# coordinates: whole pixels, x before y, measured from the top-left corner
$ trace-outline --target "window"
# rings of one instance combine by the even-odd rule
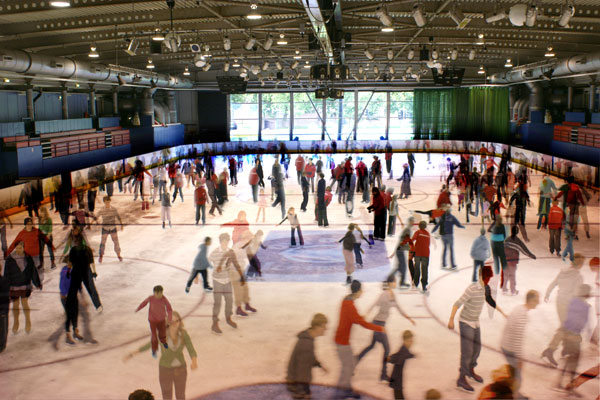
[[[362,140],[378,140],[381,136],[385,137],[386,125],[386,106],[387,98],[386,93],[380,92],[358,92],[358,116],[359,120],[357,130],[357,139]]]
[[[390,114],[389,139],[394,140],[409,140],[413,138],[413,91],[408,92],[394,92],[390,93]]]
[[[340,111],[342,111],[343,103],[343,99],[326,99],[326,129],[325,140],[335,140],[343,132],[340,132]]]
[[[309,93],[294,93],[294,114],[293,137],[297,137],[301,140],[321,140],[322,132],[322,122],[320,117],[322,113],[322,99],[316,99],[313,91]]]
[[[258,119],[259,115],[258,104],[258,94],[252,93],[254,94],[234,94],[230,95],[230,110],[231,114],[230,131],[230,140],[257,140],[258,136]]]
[[[290,128],[290,93],[264,93],[262,96],[262,111],[263,115],[262,124],[263,124],[261,132],[262,140],[272,140],[276,139],[281,140],[289,140]]]

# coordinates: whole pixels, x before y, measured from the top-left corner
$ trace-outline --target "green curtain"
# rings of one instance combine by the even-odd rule
[[[439,89],[428,90],[424,89],[415,90],[413,99],[414,139],[488,140],[507,143],[509,135],[509,124],[510,118],[508,88],[484,87],[473,87],[471,88]]]

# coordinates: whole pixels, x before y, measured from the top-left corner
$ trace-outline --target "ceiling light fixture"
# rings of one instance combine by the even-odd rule
[[[387,56],[388,60],[392,60],[394,56],[394,53],[392,49],[390,47],[387,52]]]
[[[4,78],[4,83],[10,83],[10,79],[8,78]]]
[[[431,57],[433,60],[437,60],[439,55],[437,49],[435,48],[434,47],[431,53]]]
[[[299,63],[297,60],[293,62],[291,66],[291,69],[296,69]]]
[[[478,36],[478,38],[476,42],[477,45],[483,45],[485,44],[484,39],[484,35],[483,33],[479,33]]]
[[[208,63],[202,68],[205,72],[209,70],[210,70],[211,66],[211,65],[212,64]]]
[[[478,72],[478,74],[485,74],[485,69],[483,65],[480,65]]]
[[[273,42],[273,38],[271,34],[268,34],[268,35],[265,41],[264,46],[263,46],[265,50],[269,51],[271,49]]]
[[[380,71],[378,66],[374,66],[373,68],[373,72],[377,75],[378,75]]]
[[[407,56],[408,60],[413,60],[415,55],[414,49],[412,47],[411,50],[410,48]]]
[[[280,33],[279,38],[277,41],[277,45],[287,45],[288,43],[284,33]]]
[[[254,35],[251,35],[248,39],[244,47],[245,47],[245,49],[249,51],[252,50],[255,45],[256,41],[256,39]]]
[[[387,12],[387,11],[383,5],[382,3],[376,10],[376,14],[379,18],[382,24],[387,27],[391,27],[393,25],[393,21],[392,19]]]
[[[129,39],[129,38],[125,40],[128,44],[127,49],[126,47],[125,52],[131,56],[135,56],[138,48],[139,46],[139,40],[135,38]]]
[[[306,69],[310,69],[311,67],[308,60],[306,62],[305,60],[305,65],[303,67]]]
[[[387,33],[395,31],[393,27],[383,27],[382,26],[381,31]]]
[[[458,29],[462,29],[466,27],[466,26],[470,21],[470,19],[466,18],[463,13],[458,7],[458,6],[455,2],[448,13],[448,14],[452,20],[456,23]]]
[[[359,74],[363,74],[364,73],[364,69],[363,66],[359,66],[358,71]]]
[[[234,59],[234,61],[232,65],[233,68],[239,68],[240,66],[240,64],[237,59]]]
[[[525,25],[529,27],[533,27],[535,25],[537,17],[538,12],[538,8],[536,4],[531,4],[527,9],[526,14]]]
[[[420,4],[416,4],[413,8],[412,15],[414,19],[417,26],[419,27],[423,27],[426,23],[426,18],[423,12],[422,7]]]
[[[53,7],[57,7],[61,8],[70,7],[71,5],[70,1],[66,0],[64,1],[51,1],[50,0],[49,5]]]
[[[495,10],[494,13],[486,15],[485,18],[486,23],[492,23],[500,21],[506,18],[507,16],[506,12],[504,9],[498,10],[500,11]]]
[[[188,67],[186,66],[183,73],[184,76],[190,76],[191,73],[190,72]]]
[[[262,67],[262,70],[265,71],[269,69],[269,62],[267,61],[265,61]]]
[[[194,57],[194,65],[199,68],[204,67],[206,64],[207,63],[203,55],[199,54],[196,54]]]
[[[507,68],[509,68],[513,67],[512,60],[511,62],[511,58],[507,58],[506,61],[505,65],[503,65]]]
[[[257,75],[259,74],[261,70],[260,66],[256,65],[252,65],[250,69],[250,72],[251,70],[252,74]]]
[[[547,52],[545,53],[545,57],[555,57],[555,53],[554,53],[552,45],[547,47]]]
[[[154,66],[152,58],[148,58],[148,62],[146,66],[147,69],[153,69],[155,68],[155,64]]]
[[[258,8],[257,4],[253,3],[250,5],[251,11],[246,18],[252,20],[257,20],[262,18],[261,14],[257,12],[257,8]]]
[[[300,50],[298,49],[295,50],[295,55],[292,57],[297,60],[302,58],[302,55],[300,54]]]
[[[223,47],[225,51],[230,51],[231,49],[231,40],[228,35],[225,35],[223,38]]]
[[[223,70],[224,72],[228,72],[230,67],[230,64],[227,60],[223,65]]]
[[[391,64],[388,69],[389,73],[393,75],[395,72],[395,70],[393,66]]]
[[[163,34],[160,30],[159,28],[156,28],[154,33],[152,36],[152,40],[155,41],[164,41],[165,39],[164,35]]]
[[[570,4],[567,3],[562,6],[561,15],[557,23],[560,27],[567,27],[571,19],[574,15],[575,11],[575,9],[574,5]]]
[[[456,60],[458,55],[458,50],[455,48],[451,50],[450,55],[450,59],[452,60]]]
[[[369,60],[373,60],[374,58],[374,54],[367,48],[364,53],[365,55]]]
[[[469,52],[468,58],[471,62],[472,61],[475,59],[476,54],[476,51],[473,47]]]
[[[97,49],[96,44],[92,44],[90,47],[90,51],[88,55],[89,58],[99,58],[99,54],[97,51]]]
[[[282,65],[280,61],[276,61],[275,65],[277,69],[277,70],[281,71],[283,69]]]

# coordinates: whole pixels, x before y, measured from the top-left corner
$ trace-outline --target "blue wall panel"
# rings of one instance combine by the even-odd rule
[[[154,136],[152,127],[138,127],[130,129],[130,141],[133,154],[140,154],[150,152],[155,149],[154,142]]]
[[[26,117],[27,113],[25,100],[25,96],[20,94],[17,92],[0,92],[0,122],[17,122],[22,120],[22,118]]]
[[[88,95],[84,94],[70,94],[68,97],[68,114],[69,118],[73,118],[77,119],[84,118],[84,113],[88,111]],[[62,117],[62,111],[61,114]]]
[[[18,136],[26,134],[25,133],[24,123],[20,122],[6,122],[4,123],[0,123],[0,137]]]
[[[591,123],[598,124],[600,124],[600,113],[593,113],[591,119]]]
[[[592,147],[557,141],[552,141],[550,151],[553,156],[564,158],[594,166],[599,165],[600,157],[600,149]]]
[[[100,130],[101,129],[107,127],[121,126],[120,125],[120,117],[100,117],[98,120]]]
[[[48,174],[46,171],[43,171],[42,158],[42,151],[41,146],[34,146],[30,147],[17,149],[18,165],[18,173],[19,177],[36,177]]]
[[[584,112],[566,112],[565,115],[565,121],[570,122],[579,122],[583,124],[585,123],[586,113]]]
[[[184,124],[177,124],[175,125],[169,125],[165,127],[154,127],[154,144],[155,148],[171,147],[184,144]]]

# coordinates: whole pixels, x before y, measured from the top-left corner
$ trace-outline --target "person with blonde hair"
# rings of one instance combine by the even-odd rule
[[[342,243],[343,247],[343,256],[345,261],[346,283],[348,286],[352,281],[352,274],[355,269],[354,246],[356,242],[356,239],[353,232],[355,228],[355,224],[351,223],[348,226],[348,230],[343,238],[338,241],[338,243]]]
[[[311,323],[311,327],[301,332],[297,335],[298,339],[292,353],[288,363],[286,380],[287,382],[287,389],[291,394],[293,399],[301,399],[310,398],[310,384],[312,381],[312,369],[316,367],[321,368],[326,374],[329,370],[321,364],[316,357],[314,345],[315,337],[324,336],[327,328],[327,318],[324,314],[318,313],[313,316]]]
[[[285,220],[289,221],[291,229],[291,238],[290,247],[295,247],[296,245],[295,234],[296,229],[298,233],[298,238],[300,246],[304,246],[304,241],[301,230],[299,221],[298,216],[295,212],[294,207],[289,207],[287,214],[278,225],[278,226],[282,224]]]
[[[161,356],[159,360],[159,379],[163,400],[172,400],[173,386],[175,389],[175,399],[185,399],[185,394],[187,379],[187,366],[184,354],[184,348],[186,348],[191,359],[191,370],[197,370],[197,355],[191,339],[184,327],[181,316],[177,311],[172,312],[173,317],[167,328],[167,339],[168,347],[161,347]],[[137,354],[145,352],[150,348],[151,343],[146,343],[145,345],[125,356],[124,361],[127,361]]]

